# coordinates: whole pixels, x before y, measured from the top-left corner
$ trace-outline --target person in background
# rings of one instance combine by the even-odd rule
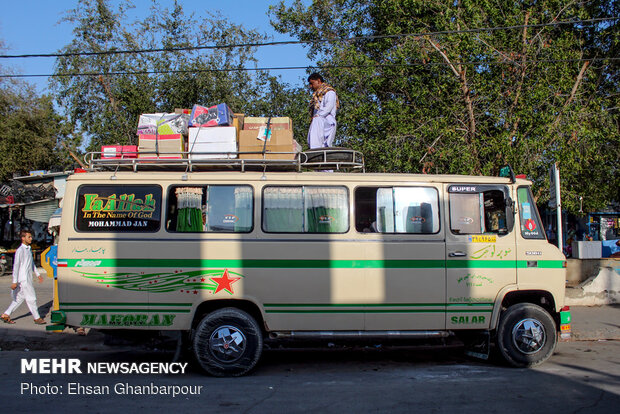
[[[549,224],[546,234],[547,234],[548,242],[551,244],[557,244],[556,235],[556,234],[551,225],[552,224]]]
[[[36,324],[42,325],[47,323],[39,316],[35,291],[33,284],[33,272],[38,277],[39,283],[43,283],[43,279],[37,270],[35,265],[32,251],[30,246],[32,242],[32,233],[28,230],[21,230],[20,235],[22,243],[15,253],[13,267],[13,282],[11,285],[12,302],[0,318],[6,323],[12,324],[16,323],[10,317],[11,313],[19,307],[25,300]]]
[[[618,250],[610,255],[611,258],[619,258],[620,260],[620,250]],[[620,239],[616,241],[616,246],[620,247]]]
[[[323,148],[332,146],[335,136],[337,124],[336,119],[336,113],[340,105],[335,89],[326,83],[321,75],[317,73],[313,73],[308,78],[310,88],[314,91],[310,102],[309,109],[312,119],[308,134],[308,143],[310,149]]]

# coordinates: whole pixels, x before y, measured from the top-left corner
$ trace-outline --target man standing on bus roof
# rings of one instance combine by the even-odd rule
[[[308,134],[308,143],[310,149],[331,147],[334,141],[337,123],[336,122],[336,113],[340,105],[335,89],[326,83],[321,75],[317,73],[313,73],[308,78],[310,88],[314,91],[310,102],[309,109],[312,119]]]
[[[11,313],[19,307],[25,300],[36,324],[42,325],[47,323],[39,316],[33,281],[33,272],[38,277],[39,283],[43,283],[43,279],[37,270],[34,263],[33,254],[30,245],[32,242],[32,233],[28,230],[21,230],[20,235],[22,243],[15,253],[13,269],[13,282],[11,285],[12,302],[0,318],[6,323],[12,324],[16,323],[10,317]]]

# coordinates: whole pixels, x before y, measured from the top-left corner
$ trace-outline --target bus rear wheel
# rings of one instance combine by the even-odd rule
[[[527,303],[521,303],[510,307],[502,314],[497,333],[497,344],[503,358],[511,365],[515,367],[532,367],[540,364],[545,361],[553,354],[557,341],[557,334],[555,322],[548,312],[539,306]]]
[[[224,308],[209,313],[199,322],[193,337],[193,349],[196,359],[202,368],[211,375],[220,377],[231,376],[241,376],[250,371],[257,363],[262,352],[263,342],[262,333],[259,326],[252,316],[241,310],[234,308]]]

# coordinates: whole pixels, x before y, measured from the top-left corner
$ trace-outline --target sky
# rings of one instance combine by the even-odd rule
[[[72,26],[68,23],[57,23],[62,19],[64,12],[75,7],[77,0],[22,0],[20,1],[4,1],[0,18],[0,38],[8,49],[3,54],[54,53],[72,40]],[[218,10],[232,22],[243,25],[247,29],[254,29],[271,36],[276,40],[295,40],[286,35],[276,33],[270,25],[267,13],[270,4],[276,4],[279,0],[226,0],[222,1],[206,0],[181,0],[186,15],[194,12],[196,16],[203,16],[207,8],[212,11]],[[307,51],[300,44],[260,47],[256,55],[259,67],[308,66],[312,64],[306,55]],[[21,74],[53,74],[54,58],[24,58],[22,59],[0,59],[0,73],[6,73],[5,67],[10,67],[13,72]],[[299,69],[274,71],[273,74],[282,76],[282,80],[294,86],[305,86],[306,71]],[[39,93],[48,93],[48,77],[23,79],[29,83],[35,85]],[[136,7],[134,14],[140,14],[140,10],[144,10],[142,17],[148,14],[152,0],[132,0]],[[173,0],[159,0],[160,5],[169,7],[173,4]],[[118,3],[114,0],[112,4]]]

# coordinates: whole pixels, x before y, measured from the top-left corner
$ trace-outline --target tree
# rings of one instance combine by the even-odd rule
[[[295,102],[285,99],[286,95],[299,96],[298,92],[267,73],[247,71],[247,67],[256,67],[255,48],[250,46],[194,50],[171,50],[201,46],[256,43],[265,40],[265,36],[228,21],[220,15],[212,14],[199,18],[185,14],[181,5],[176,1],[171,9],[163,8],[154,0],[148,17],[130,24],[123,19],[127,9],[133,7],[131,1],[122,1],[114,11],[107,0],[79,0],[76,9],[70,11],[64,21],[74,25],[74,39],[61,52],[77,54],[58,58],[53,83],[59,105],[65,109],[73,127],[90,138],[89,151],[97,151],[102,144],[137,143],[136,131],[138,118],[141,113],[171,112],[176,108],[191,108],[194,104],[209,105],[226,102],[234,111],[256,116],[267,115],[286,115]],[[146,49],[166,50],[157,52],[112,54],[113,50],[142,50]],[[105,52],[97,55],[83,55],[82,52]]]
[[[617,21],[566,24],[532,27],[523,26],[618,16],[617,5],[602,1],[583,3],[552,0],[532,2],[453,0],[315,0],[308,6],[297,0],[287,7],[283,2],[271,7],[272,24],[276,30],[309,42],[309,56],[318,56],[325,76],[336,88],[342,103],[338,131],[340,142],[363,151],[370,171],[421,172],[468,174],[496,174],[507,162],[519,173],[526,173],[535,183],[538,203],[548,200],[548,168],[554,162],[559,162],[563,178],[564,206],[574,213],[579,207],[578,195],[584,196],[584,208],[597,210],[618,197],[618,162],[620,151],[618,112],[618,72],[616,63],[605,59],[618,55]],[[489,30],[470,29],[512,27],[516,28]],[[359,37],[352,41],[338,40]]]
[[[33,86],[21,81],[5,78],[0,81],[0,116],[3,121],[3,126],[0,130],[0,182],[9,180],[14,174],[25,175],[31,170],[63,169],[74,165],[62,143],[69,142],[66,126],[63,117],[58,114],[54,108],[52,98],[46,95],[38,96]],[[11,68],[3,68],[3,72],[9,72]],[[75,141],[70,147],[80,143]],[[4,48],[0,41],[0,49]]]

